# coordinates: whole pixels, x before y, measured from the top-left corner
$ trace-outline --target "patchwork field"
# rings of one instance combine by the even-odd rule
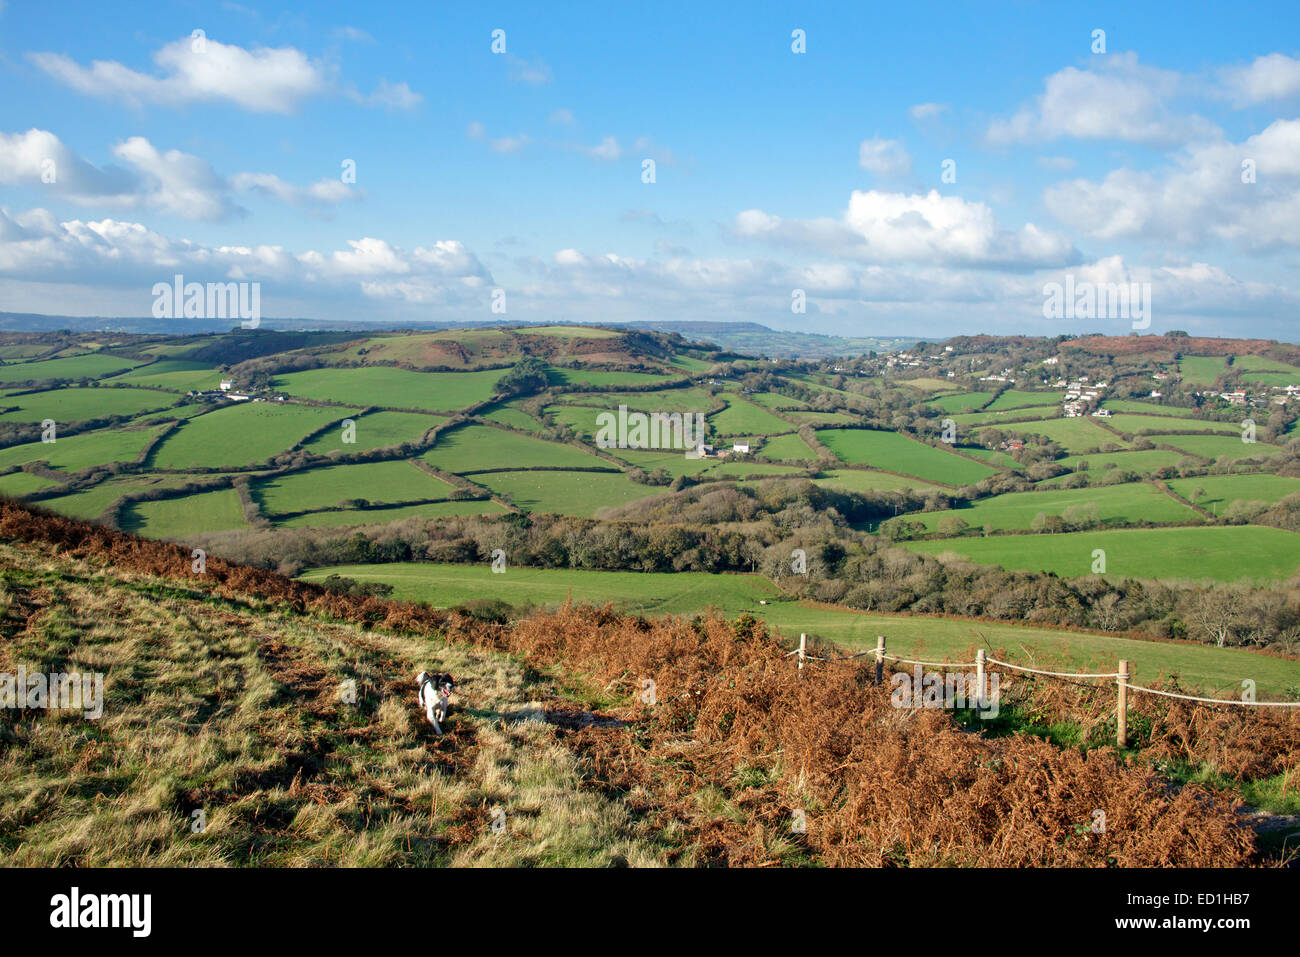
[[[766,440],[758,451],[765,457],[776,460],[802,460],[817,461],[817,455],[798,434],[792,434],[777,436]]]
[[[470,473],[488,469],[565,468],[614,468],[610,463],[575,447],[484,425],[469,425],[439,434],[435,447],[423,456],[424,460],[449,472]]]
[[[447,417],[426,413],[378,411],[355,418],[354,444],[343,443],[343,429],[341,425],[334,427],[308,442],[303,444],[303,448],[316,454],[328,455],[332,452],[348,453],[388,447],[417,441],[430,429],[448,421]]]
[[[1186,382],[1197,385],[1209,386],[1214,384],[1218,377],[1226,371],[1226,356],[1184,356],[1179,363],[1179,370],[1181,375]]]
[[[1096,548],[1106,552],[1106,575],[1150,579],[1167,579],[1231,581],[1284,579],[1296,574],[1300,561],[1300,535],[1269,527],[1253,526],[1206,527],[1103,530],[1060,534],[1007,535],[984,538],[941,539],[907,544],[909,549],[935,555],[950,552],[975,563],[999,565],[1005,568],[1052,572],[1065,578],[1090,575]]]
[[[160,428],[145,429],[125,429],[95,432],[58,438],[52,443],[36,442],[0,449],[0,468],[44,460],[53,468],[69,472],[76,472],[94,465],[116,462],[133,462]]]
[[[179,498],[133,503],[124,510],[123,529],[153,538],[181,541],[192,535],[247,527],[238,494],[234,489],[223,489]]]
[[[1213,432],[1240,434],[1240,426],[1230,423],[1209,421],[1184,417],[1156,416],[1122,413],[1110,417],[1109,422],[1112,428],[1124,433]]]
[[[414,505],[359,509],[335,509],[304,514],[277,521],[277,525],[285,528],[354,526],[386,523],[409,518],[432,519],[456,516],[505,513],[507,509],[491,500],[468,500],[464,501],[443,501]]]
[[[151,453],[150,466],[154,468],[219,468],[259,463],[289,449],[312,432],[348,414],[348,410],[337,407],[321,408],[269,402],[247,402],[220,408],[184,423]]]
[[[1145,521],[1156,523],[1200,524],[1202,520],[1199,514],[1145,482],[1068,490],[1015,492],[980,500],[967,508],[918,513],[891,520],[920,522],[931,532],[939,531],[941,522],[948,518],[959,518],[974,528],[989,527],[996,531],[1016,529],[1029,530],[1037,515],[1064,515],[1067,510],[1095,507],[1095,519],[1103,523]]]
[[[1008,431],[1020,434],[1038,434],[1058,443],[1066,452],[1080,453],[1107,445],[1114,445],[1122,448],[1128,445],[1121,437],[1105,429],[1090,416],[1069,418],[1062,417],[1024,422],[1006,426]]]
[[[1249,443],[1243,442],[1240,437],[1209,435],[1184,435],[1166,437],[1165,443],[1195,455],[1213,460],[1222,459],[1229,461],[1235,461],[1248,458],[1267,458],[1281,451],[1278,447],[1261,442]]]
[[[92,353],[90,354],[30,362],[20,362],[0,365],[0,384],[57,379],[94,379],[138,365],[140,361],[104,354]]]
[[[713,431],[719,436],[748,436],[771,435],[792,432],[797,426],[778,417],[772,413],[737,396],[732,395],[727,398],[727,407],[709,418]]]
[[[434,411],[448,411],[462,409],[489,398],[494,393],[496,384],[508,370],[503,369],[468,372],[448,372],[429,374],[392,367],[373,366],[352,368],[325,368],[287,374],[276,379],[275,386],[290,395],[362,407],[377,406],[399,409],[418,409]]]
[[[561,471],[512,471],[474,475],[474,481],[500,495],[508,495],[515,506],[531,512],[554,513],[588,517],[594,516],[600,509],[622,505],[635,500],[662,493],[661,489],[633,483],[620,473],[567,472]]]
[[[1063,399],[1063,392],[1031,392],[1012,389],[1008,389],[1002,393],[992,402],[987,405],[983,411],[994,412],[1040,406],[1050,406],[1059,405]]]
[[[958,413],[980,410],[993,399],[993,392],[961,392],[929,400],[928,405],[945,412]]]
[[[926,490],[940,487],[920,480],[878,471],[862,469],[840,469],[826,471],[823,477],[814,481],[818,484],[855,492],[884,491],[900,491],[910,489]]]
[[[1286,496],[1300,491],[1300,479],[1267,474],[1242,474],[1227,476],[1202,476],[1194,478],[1170,480],[1168,485],[1184,498],[1205,509],[1216,508],[1221,513],[1226,506],[1237,500],[1266,502],[1272,504]]]
[[[258,480],[252,484],[253,494],[267,517],[335,506],[346,500],[363,500],[372,504],[395,504],[447,499],[455,488],[407,461],[397,460],[325,467]]]
[[[0,415],[0,421],[37,423],[50,418],[62,425],[112,416],[134,415],[145,411],[164,408],[176,401],[176,397],[161,392],[142,389],[118,388],[87,388],[68,387],[40,392],[0,396]]]
[[[955,454],[940,450],[895,433],[862,429],[819,430],[816,437],[843,461],[850,464],[865,464],[918,477],[940,483],[957,486],[973,483],[995,473],[995,469]]]
[[[205,363],[179,359],[166,359],[147,364],[127,371],[106,381],[113,383],[147,385],[179,392],[214,390],[218,388],[223,375],[216,367]]]
[[[1165,449],[1153,449],[1106,453],[1093,453],[1082,455],[1068,456],[1057,461],[1062,465],[1073,470],[1081,470],[1086,463],[1087,471],[1095,473],[1114,468],[1141,473],[1149,472],[1163,467],[1176,465],[1185,457],[1182,453]]]

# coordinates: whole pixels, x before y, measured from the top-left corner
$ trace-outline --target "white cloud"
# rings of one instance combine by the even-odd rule
[[[927,102],[914,105],[909,109],[909,113],[914,121],[921,121],[935,117],[948,110],[947,105],[931,102]]]
[[[1176,143],[1215,134],[1217,128],[1199,116],[1183,116],[1174,114],[1170,104],[1186,85],[1179,73],[1141,65],[1134,53],[1098,57],[1096,67],[1083,70],[1070,66],[1046,78],[1044,92],[1009,118],[993,120],[987,131],[987,138],[993,145],[1047,141],[1064,137],[1088,140],[1116,140],[1144,143]]]
[[[775,243],[820,248],[847,259],[885,263],[907,262],[1002,268],[1027,268],[1072,262],[1078,256],[1069,238],[1044,231],[1030,223],[1015,231],[999,226],[990,207],[933,191],[923,195],[870,191],[853,191],[843,219],[787,220],[753,209],[737,215],[733,230],[738,237]]]
[[[204,159],[174,149],[161,151],[144,137],[132,137],[113,146],[113,154],[124,166],[97,167],[78,156],[49,131],[33,129],[22,134],[0,134],[0,184],[37,186],[79,205],[114,210],[148,209],[190,220],[220,221],[244,212],[231,198],[231,192],[255,192],[297,207],[321,207],[363,197],[365,193],[338,180],[323,179],[307,187],[294,186],[269,173],[243,172],[226,179],[218,174]],[[53,182],[46,181],[51,170]]]
[[[905,175],[911,171],[912,165],[911,158],[901,141],[878,138],[862,140],[859,149],[859,163],[862,168],[878,176],[887,177],[894,177]]]
[[[506,60],[510,68],[510,78],[514,81],[534,86],[548,85],[553,80],[551,67],[540,58],[529,60],[522,59],[512,54],[506,54]]]
[[[1175,167],[1156,173],[1123,168],[1112,171],[1100,182],[1079,179],[1060,183],[1044,191],[1044,203],[1056,219],[1095,238],[1106,240],[1139,238],[1194,246],[1210,240],[1226,240],[1248,250],[1265,250],[1279,246],[1300,247],[1300,120],[1278,120],[1238,145],[1223,140],[1190,148],[1175,156]],[[1243,161],[1254,161],[1256,183],[1243,182]]]
[[[386,298],[431,297],[437,294],[467,297],[490,282],[490,273],[460,241],[438,241],[409,251],[372,236],[347,242],[347,249],[322,252],[311,250],[295,255],[278,246],[205,246],[186,240],[175,240],[137,223],[113,220],[61,222],[41,208],[17,214],[0,208],[0,274],[32,281],[51,279],[80,282],[99,281],[116,287],[137,285],[144,289],[178,271],[204,282],[225,279],[262,281],[278,287],[281,292],[352,288],[360,294]]]
[[[1273,53],[1256,58],[1249,66],[1227,68],[1220,72],[1221,81],[1236,102],[1243,105],[1292,98],[1300,94],[1300,61],[1280,53]]]
[[[582,152],[594,159],[607,161],[618,160],[623,154],[623,150],[616,138],[612,136],[605,136],[597,146],[589,147],[579,147]]]
[[[184,37],[162,46],[152,57],[160,72],[152,74],[138,71],[112,60],[96,60],[88,68],[61,54],[42,52],[28,54],[29,60],[52,77],[82,94],[136,105],[149,104],[179,106],[191,103],[230,103],[254,112],[291,113],[305,99],[338,91],[332,71],[293,47],[247,49],[208,38]],[[391,83],[382,77],[375,89],[366,97],[349,88],[340,91],[357,103],[391,109],[411,109],[423,99],[404,82]]]
[[[572,110],[565,108],[560,108],[552,112],[549,118],[549,122],[556,125],[573,126],[576,121]]]

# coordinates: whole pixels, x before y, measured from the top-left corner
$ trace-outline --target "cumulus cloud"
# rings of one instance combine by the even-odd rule
[[[1078,179],[1057,184],[1044,192],[1045,206],[1060,221],[1092,237],[1106,240],[1140,238],[1193,246],[1209,240],[1226,240],[1250,250],[1300,246],[1300,120],[1279,120],[1237,145],[1225,140],[1186,149],[1174,157],[1174,166],[1158,172],[1122,168],[1112,171],[1100,182]],[[1251,166],[1255,182],[1242,181]]]
[[[862,141],[859,147],[859,163],[862,168],[878,176],[887,177],[897,177],[910,173],[912,166],[911,158],[901,141],[878,138],[870,138]]]
[[[923,121],[937,116],[949,109],[946,105],[932,102],[927,102],[914,105],[909,109],[909,113],[914,121]]]
[[[308,187],[297,187],[272,174],[245,172],[226,178],[218,174],[205,160],[178,150],[160,150],[144,137],[132,137],[113,146],[112,154],[121,164],[100,168],[82,159],[50,131],[33,129],[24,133],[0,134],[0,184],[41,186],[60,197],[84,206],[118,210],[147,209],[192,220],[220,221],[245,212],[232,198],[232,192],[254,192],[294,206],[328,206],[364,196],[364,192],[335,180],[324,179]]]
[[[279,246],[208,246],[166,236],[137,223],[112,220],[61,222],[42,208],[19,213],[0,208],[0,274],[30,280],[98,281],[117,286],[136,284],[146,286],[182,271],[197,281],[244,280],[276,283],[282,291],[323,290],[351,287],[363,295],[420,302],[449,297],[470,298],[491,282],[491,274],[460,241],[445,240],[408,250],[371,236],[347,242],[347,249],[291,253]]]
[[[1270,100],[1282,100],[1300,96],[1300,60],[1278,53],[1273,53],[1256,58],[1249,66],[1231,67],[1220,71],[1220,78],[1231,98],[1241,105],[1255,104]]]
[[[990,144],[1001,145],[1069,138],[1085,140],[1115,140],[1143,143],[1177,143],[1214,134],[1217,128],[1199,116],[1177,115],[1170,104],[1187,86],[1181,74],[1140,64],[1135,53],[1096,57],[1096,65],[1085,70],[1069,66],[1046,78],[1043,93],[1010,117],[993,120],[985,134]]]
[[[159,72],[143,73],[114,60],[96,60],[87,68],[65,55],[47,52],[27,54],[32,63],[58,81],[83,94],[136,105],[153,104],[179,106],[194,103],[225,103],[261,113],[290,113],[304,100],[334,91],[333,77],[324,65],[292,47],[247,49],[204,37],[184,37],[166,44],[152,55]],[[411,108],[422,99],[404,83],[391,84],[384,78],[368,97],[348,93],[356,101],[388,108]]]
[[[889,263],[906,262],[1002,268],[1024,268],[1070,263],[1078,256],[1068,237],[1047,232],[1029,223],[1015,231],[1001,226],[989,206],[932,191],[924,195],[869,191],[853,191],[843,219],[787,220],[755,209],[738,214],[732,230],[737,237],[783,244],[818,247],[849,259]]]

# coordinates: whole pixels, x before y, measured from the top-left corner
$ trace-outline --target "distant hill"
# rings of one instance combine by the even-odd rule
[[[711,342],[730,352],[786,358],[824,358],[861,355],[872,352],[889,352],[910,347],[920,340],[916,338],[896,337],[849,337],[777,330],[753,322],[650,321],[622,324],[664,332],[675,332],[689,340]]]
[[[823,358],[860,355],[871,352],[887,352],[909,347],[918,339],[895,337],[846,337],[775,330],[753,322],[650,322],[607,323],[606,325],[677,333],[691,341],[715,343],[723,351],[788,358]],[[192,334],[227,332],[240,325],[236,319],[159,319],[152,317],[77,317],[24,313],[0,312],[0,331],[46,332],[65,329],[76,332],[111,332],[135,334]],[[438,330],[454,328],[541,326],[562,325],[555,323],[522,323],[517,320],[473,321],[415,321],[393,326],[358,321],[346,322],[301,318],[263,318],[260,328],[266,330],[293,331],[354,331],[377,332],[393,329]]]

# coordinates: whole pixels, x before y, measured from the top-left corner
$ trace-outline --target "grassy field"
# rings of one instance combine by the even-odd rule
[[[748,436],[771,435],[792,432],[796,426],[778,417],[769,411],[760,407],[737,396],[733,395],[727,397],[727,408],[709,417],[709,423],[716,434],[720,436]]]
[[[423,456],[424,460],[447,471],[463,473],[486,469],[548,467],[614,467],[609,463],[575,447],[484,425],[469,425],[439,434],[435,447]]]
[[[1225,476],[1204,476],[1193,478],[1171,480],[1168,484],[1183,497],[1206,509],[1214,507],[1221,513],[1227,505],[1236,500],[1276,502],[1287,495],[1300,491],[1300,479],[1267,474],[1244,474]],[[1193,493],[1199,489],[1203,493],[1193,499]]]
[[[343,500],[360,499],[375,504],[398,503],[445,499],[454,491],[454,487],[404,460],[330,466],[256,481],[252,486],[254,495],[267,517],[312,509],[336,506]]]
[[[0,476],[0,494],[13,498],[22,498],[34,492],[50,488],[57,484],[51,480],[22,471]]]
[[[1140,473],[1145,473],[1167,466],[1175,465],[1185,457],[1182,453],[1168,450],[1155,449],[1105,453],[1095,453],[1071,456],[1058,460],[1060,464],[1076,471],[1085,462],[1090,472],[1099,473],[1113,467]]]
[[[660,374],[616,371],[604,371],[550,367],[547,371],[549,380],[552,385],[561,388],[574,385],[593,386],[616,389],[631,386],[640,386],[667,383],[681,376]]]
[[[322,408],[265,402],[257,403],[246,402],[220,408],[184,423],[151,453],[151,466],[157,468],[216,468],[247,465],[261,462],[289,449],[311,432],[348,414],[348,410],[336,407]]]
[[[1059,417],[1019,423],[1007,426],[1007,430],[1015,433],[1044,435],[1070,453],[1081,453],[1109,444],[1124,447],[1128,444],[1120,436],[1108,431],[1089,417],[1078,417],[1072,418]]]
[[[1126,433],[1148,432],[1153,433],[1180,432],[1216,432],[1240,434],[1240,426],[1230,423],[1193,419],[1182,417],[1156,416],[1123,413],[1110,417],[1109,423],[1114,429]]]
[[[1262,442],[1244,443],[1239,436],[1196,435],[1192,436],[1168,436],[1164,442],[1181,450],[1213,460],[1222,458],[1231,461],[1249,458],[1267,458],[1282,451],[1277,447]]]
[[[0,409],[10,406],[10,411],[0,412],[0,422],[19,422],[38,423],[48,418],[64,424],[111,416],[129,415],[170,406],[177,398],[162,392],[139,389],[117,388],[84,388],[68,387],[40,392],[0,397]]]
[[[343,444],[343,426],[336,426],[307,443],[303,444],[302,448],[317,454],[327,455],[335,451],[347,453],[398,445],[408,442],[416,442],[430,429],[447,421],[447,417],[424,413],[380,411],[355,418],[355,443]]]
[[[494,407],[490,412],[486,413],[484,417],[497,422],[526,430],[535,431],[541,427],[541,423],[531,415],[508,403]]]
[[[140,364],[140,361],[102,354],[93,353],[84,355],[29,362],[23,362],[0,365],[0,384],[55,379],[97,379]]]
[[[73,472],[99,464],[134,461],[159,428],[99,431],[66,437],[59,437],[53,443],[35,442],[0,450],[0,468],[43,460],[47,460],[52,468]]]
[[[1162,405],[1154,402],[1120,399],[1104,399],[1103,407],[1114,412],[1120,412],[1142,414],[1165,415],[1180,418],[1194,418],[1196,414],[1194,410],[1186,409],[1174,406]]]
[[[1063,399],[1063,392],[1032,392],[1012,389],[1008,389],[1000,394],[995,400],[985,407],[983,411],[994,412],[1040,406],[1052,406],[1060,404]]]
[[[808,403],[800,399],[776,393],[755,393],[746,397],[751,401],[771,410],[790,409],[808,409]]]
[[[798,434],[790,434],[771,438],[764,443],[759,451],[765,457],[776,460],[794,460],[801,461],[806,460],[817,461],[817,455]]]
[[[75,518],[92,519],[100,514],[116,500],[126,494],[158,487],[168,488],[183,484],[185,476],[162,476],[132,475],[105,481],[87,489],[40,501],[38,505]]]
[[[929,405],[944,412],[957,413],[980,409],[994,398],[992,392],[961,392],[932,399],[928,401]]]
[[[753,462],[725,461],[715,464],[701,475],[708,477],[737,478],[758,475],[784,476],[805,474],[805,470],[796,466]]]
[[[859,469],[839,469],[826,471],[823,477],[815,480],[817,484],[856,492],[879,491],[897,491],[909,489],[927,490],[939,487],[920,480],[878,471]]]
[[[568,601],[597,604],[611,603],[630,612],[691,615],[714,607],[729,617],[750,612],[791,637],[807,631],[855,651],[875,647],[877,634],[886,636],[890,653],[969,662],[974,648],[1006,649],[1007,659],[1018,663],[1071,662],[1079,667],[1111,672],[1120,657],[1134,663],[1140,684],[1176,672],[1185,685],[1202,691],[1239,691],[1242,677],[1254,677],[1262,698],[1280,698],[1286,688],[1300,683],[1300,662],[1255,655],[1247,651],[1177,643],[1161,643],[1013,625],[916,616],[870,614],[828,605],[782,600],[776,586],[761,576],[611,572],[588,570],[507,567],[505,574],[493,574],[488,565],[401,564],[336,566],[311,570],[301,577],[317,581],[332,573],[367,582],[383,582],[394,586],[394,596],[448,608],[478,598],[499,598],[517,606],[558,604]]]
[[[706,412],[714,405],[714,398],[698,386],[676,389],[635,392],[609,392],[575,393],[563,397],[562,404],[582,406],[590,409],[592,416],[602,411],[617,412],[621,405],[635,411],[668,413],[679,412]]]
[[[426,409],[432,411],[458,410],[489,398],[493,393],[496,384],[508,370],[489,370],[469,372],[445,372],[430,374],[389,367],[374,366],[357,368],[325,368],[287,374],[276,379],[275,386],[292,395],[359,406],[376,406],[400,409]]]
[[[1015,492],[980,500],[967,508],[910,514],[891,521],[920,521],[931,532],[937,531],[940,522],[947,517],[961,518],[974,528],[990,527],[995,530],[1028,529],[1038,514],[1061,515],[1070,507],[1096,505],[1099,520],[1104,523],[1145,520],[1158,523],[1200,524],[1202,520],[1197,513],[1145,482],[1068,490]]]
[[[1226,356],[1184,356],[1179,362],[1179,372],[1187,383],[1206,386],[1213,385],[1218,377],[1226,371]]]
[[[653,450],[611,449],[610,452],[622,461],[649,472],[662,468],[673,476],[698,474],[714,466],[717,459],[687,458],[683,451]]]
[[[448,608],[474,598],[495,597],[516,605],[560,605],[572,597],[573,601],[600,604],[611,602],[625,611],[648,614],[690,614],[712,606],[730,614],[757,604],[759,598],[774,599],[782,593],[765,577],[753,575],[690,573],[667,574],[569,569],[543,569],[508,566],[505,573],[493,573],[489,565],[459,565],[424,563],[398,563],[379,565],[350,565],[312,570],[301,577],[316,581],[332,573],[365,581],[380,581],[394,586],[394,597]]]
[[[1105,530],[1058,534],[1008,535],[983,538],[942,539],[906,544],[909,549],[936,555],[951,552],[976,563],[999,565],[1005,568],[1052,572],[1065,578],[1091,575],[1095,548],[1106,551],[1106,576],[1201,581],[1282,580],[1295,574],[1300,563],[1300,535],[1269,527],[1253,526]]]
[[[133,384],[154,386],[179,392],[217,390],[222,379],[220,371],[214,366],[205,363],[179,359],[165,359],[132,369],[109,380],[115,384]]]
[[[330,510],[301,515],[275,522],[279,526],[287,528],[310,527],[336,527],[386,523],[409,518],[432,519],[468,515],[501,514],[508,510],[495,502],[483,500],[433,502],[425,504],[366,509]]]
[[[626,504],[631,501],[663,493],[665,489],[631,483],[622,473],[604,473],[549,471],[543,472],[515,471],[474,475],[474,481],[499,494],[506,494],[517,507],[533,512],[551,512],[592,518],[600,509]]]
[[[862,429],[820,430],[817,438],[843,461],[850,464],[866,464],[936,482],[957,486],[974,483],[995,473],[993,468],[905,437],[896,433]]]
[[[178,498],[133,503],[125,509],[122,521],[122,529],[152,538],[182,541],[189,535],[243,528],[247,526],[237,492],[233,489],[222,489]]]

